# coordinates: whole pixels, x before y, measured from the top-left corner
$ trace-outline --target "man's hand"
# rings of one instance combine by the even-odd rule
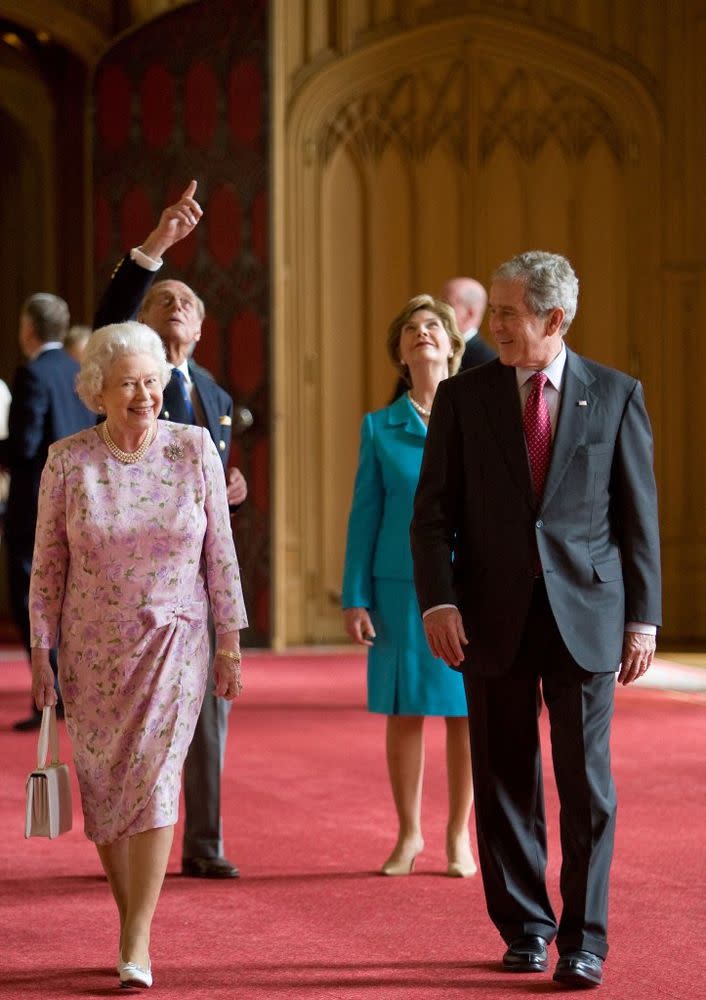
[[[621,665],[618,677],[618,684],[626,685],[636,680],[645,674],[652,663],[656,647],[656,636],[648,634],[633,632],[625,632],[623,643]]]
[[[142,244],[140,249],[148,256],[156,260],[160,259],[167,250],[177,242],[189,235],[198,223],[203,213],[201,207],[194,198],[197,185],[196,180],[192,180],[187,187],[176,204],[167,207],[162,212],[157,226]]]
[[[376,634],[367,609],[363,607],[352,607],[343,610],[344,626],[348,635],[358,644],[371,647]]]
[[[458,667],[465,659],[462,647],[468,644],[468,640],[465,634],[461,615],[456,607],[442,607],[423,617],[423,623],[429,647],[433,655],[441,658],[450,666]]]
[[[246,481],[242,473],[238,468],[233,467],[228,470],[227,477],[227,496],[229,505],[239,505],[246,499],[248,490]]]

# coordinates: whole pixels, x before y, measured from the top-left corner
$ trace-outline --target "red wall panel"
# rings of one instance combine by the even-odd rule
[[[170,250],[162,274],[188,283],[205,301],[207,315],[195,356],[233,396],[236,406],[246,406],[254,416],[253,427],[237,438],[232,454],[248,480],[251,495],[235,517],[235,530],[251,624],[245,637],[248,644],[266,644],[269,639],[270,492],[269,445],[269,235],[266,206],[269,181],[268,76],[268,4],[262,0],[202,0],[167,13],[119,41],[104,57],[97,70],[94,83],[95,287],[99,296],[117,261],[130,247],[139,244],[154,225],[163,207],[175,201],[192,177],[198,180],[197,198],[204,209],[204,218],[193,234]]]

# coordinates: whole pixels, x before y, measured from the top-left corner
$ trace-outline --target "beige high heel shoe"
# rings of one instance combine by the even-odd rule
[[[419,841],[414,848],[402,851],[396,847],[381,869],[381,874],[388,876],[400,876],[409,875],[413,873],[417,856],[420,854],[424,847],[424,841]]]
[[[471,877],[477,873],[477,866],[469,843],[462,846],[462,848],[458,851],[447,848],[447,855],[448,859],[447,874],[449,877],[462,878],[467,878]]]

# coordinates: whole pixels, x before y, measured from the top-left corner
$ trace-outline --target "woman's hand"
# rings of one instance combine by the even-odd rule
[[[343,609],[344,626],[348,635],[358,644],[370,647],[373,645],[372,639],[374,639],[376,635],[372,622],[367,609],[361,607]]]
[[[33,648],[31,652],[32,693],[37,709],[41,711],[44,707],[56,705],[58,699],[54,685],[54,677],[49,658],[49,649]]]
[[[215,695],[230,701],[242,694],[243,687],[241,673],[241,656],[238,641],[225,643],[223,637],[219,637],[219,644],[214,659]]]

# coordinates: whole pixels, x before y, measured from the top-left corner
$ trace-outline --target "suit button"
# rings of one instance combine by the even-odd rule
[[[219,443],[219,447],[221,451],[225,451],[226,448],[226,444],[222,439]]]
[[[536,528],[540,529],[543,528],[543,520],[539,519],[541,520],[537,520],[535,524]]]

